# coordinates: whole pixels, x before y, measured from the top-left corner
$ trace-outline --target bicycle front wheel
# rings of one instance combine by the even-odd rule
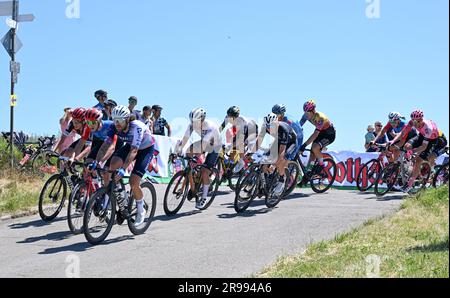
[[[90,198],[83,217],[84,234],[87,241],[93,245],[97,245],[103,242],[108,236],[115,222],[116,214],[116,201],[114,197],[110,197],[105,188],[101,188],[96,192]]]
[[[167,216],[173,216],[177,214],[182,207],[186,199],[189,185],[188,179],[186,179],[185,172],[178,172],[171,180],[166,190],[164,199],[163,204],[164,211]]]
[[[74,235],[78,235],[83,233],[83,218],[85,209],[89,199],[88,195],[88,191],[86,183],[84,181],[78,184],[77,184],[69,198],[68,206],[67,211],[68,225],[70,230]]]
[[[357,181],[357,187],[361,192],[365,192],[369,190],[374,186],[376,179],[381,171],[382,170],[382,166],[381,162],[377,159],[373,159],[364,165],[359,172],[357,178],[356,183]]]
[[[319,174],[313,175],[310,180],[310,184],[313,191],[320,194],[328,191],[333,185],[335,181],[337,173],[337,166],[334,160],[330,158],[324,158],[324,165],[323,169]]]
[[[286,190],[284,196],[284,197],[288,196],[293,192],[297,185],[298,180],[300,175],[300,167],[298,163],[291,160],[288,164],[287,169],[288,175],[286,176],[287,178],[287,183]]]
[[[398,164],[392,164],[390,165],[389,165],[381,171],[376,180],[375,185],[375,192],[378,197],[381,197],[385,195],[390,191],[391,191],[395,184],[396,184],[398,176],[400,172],[400,168]]]
[[[62,175],[58,174],[51,177],[45,184],[40,194],[38,206],[39,212],[41,219],[47,222],[53,221],[57,217],[61,211],[64,205],[65,200],[67,196],[67,183],[65,179]]]
[[[240,182],[236,191],[236,195],[234,204],[235,210],[238,214],[246,211],[254,199],[257,195],[259,182],[258,173],[253,171],[253,172],[246,174],[245,178]]]

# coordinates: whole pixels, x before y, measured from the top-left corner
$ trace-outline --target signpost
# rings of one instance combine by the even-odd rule
[[[23,22],[32,22],[35,18],[33,14],[19,15],[19,0],[13,0],[11,1],[4,1],[0,2],[0,16],[12,16],[12,19],[7,19],[6,24],[11,28],[8,32],[1,40],[1,42],[10,56],[11,58],[10,69],[11,75],[10,118],[10,149],[11,167],[14,168],[13,147],[14,125],[14,108],[17,103],[17,96],[15,93],[15,85],[18,81],[18,75],[20,72],[20,63],[15,62],[15,55],[23,46],[19,38],[17,37],[16,32],[18,27],[18,23]]]

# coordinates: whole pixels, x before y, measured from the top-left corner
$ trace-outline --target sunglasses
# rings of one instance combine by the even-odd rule
[[[126,120],[124,119],[117,119],[115,120],[114,121],[115,125],[124,126],[126,124]]]
[[[89,126],[93,126],[97,124],[99,122],[95,121],[86,121],[87,125]]]

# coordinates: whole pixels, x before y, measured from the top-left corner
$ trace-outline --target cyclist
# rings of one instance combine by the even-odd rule
[[[278,116],[278,121],[280,121],[286,123],[293,128],[297,136],[297,142],[298,146],[295,151],[295,155],[296,157],[303,143],[304,136],[303,129],[300,125],[300,123],[294,120],[289,118],[286,114],[287,110],[285,105],[281,104],[277,104],[272,108],[272,112]]]
[[[112,120],[112,111],[118,104],[113,100],[109,99],[105,101],[104,106],[105,107],[103,112],[106,114],[106,117],[101,119],[104,120]]]
[[[405,139],[413,128],[418,129],[419,135],[409,140],[407,144],[403,147],[408,150],[407,157],[408,158],[415,154],[413,172],[407,184],[403,186],[402,190],[408,194],[413,188],[415,181],[419,175],[422,164],[430,158],[434,146],[436,145],[441,134],[436,124],[431,120],[424,120],[424,112],[420,110],[417,110],[411,113],[411,121],[406,126],[401,135],[397,136],[393,141],[394,143],[401,139]]]
[[[272,112],[264,118],[264,124],[258,138],[257,146],[259,146],[263,141],[268,132],[276,141],[272,143],[269,154],[274,157],[274,154],[278,154],[274,163],[278,172],[280,177],[274,189],[276,195],[280,195],[284,191],[285,185],[285,170],[289,161],[295,159],[298,146],[298,138],[293,128],[286,123],[278,120],[278,116]]]
[[[87,140],[89,132],[89,128],[85,122],[85,118],[86,110],[83,108],[76,108],[72,113],[72,121],[70,122],[68,127],[63,134],[57,147],[55,151],[65,157],[81,159],[85,157],[89,154],[91,143],[87,141],[82,148],[78,146],[82,139],[79,139],[73,143],[66,149],[64,151],[62,150],[65,140],[69,137],[72,132],[74,132],[78,135]],[[75,152],[77,148],[78,152]]]
[[[248,119],[240,114],[240,108],[236,106],[231,106],[227,111],[227,115],[219,130],[221,133],[228,125],[232,125],[232,136],[233,134],[232,149],[237,151],[240,155],[240,159],[234,171],[238,172],[243,169],[245,165],[243,160],[246,152],[245,147],[247,147],[247,150],[251,152],[253,148],[252,144],[255,144],[258,136],[258,127],[257,123],[253,120]]]
[[[204,165],[207,167],[202,170],[202,175],[203,191],[201,199],[197,200],[196,209],[202,209],[207,202],[207,198],[210,186],[210,170],[216,165],[222,145],[220,137],[219,129],[215,123],[207,119],[206,118],[206,111],[201,108],[196,108],[190,112],[189,118],[191,122],[182,140],[178,142],[175,150],[179,155],[195,132],[200,136],[200,140],[191,145],[188,151],[188,155],[193,156],[199,156],[205,153],[207,154]],[[195,188],[192,176],[189,179],[191,188],[189,191],[189,198],[193,198],[195,196],[193,192]]]
[[[402,148],[408,141],[417,136],[417,132],[416,129],[411,129],[405,137],[401,139],[397,139],[397,137],[401,138],[402,131],[404,130],[406,126],[405,117],[398,112],[391,112],[388,117],[389,121],[387,124],[371,143],[373,146],[381,138],[383,138],[386,134],[390,133],[393,135],[393,139],[387,144],[390,145],[395,144],[399,147]],[[393,147],[389,147],[388,151],[392,154],[387,155],[390,162],[397,160],[400,154],[399,150]]]
[[[155,140],[146,126],[141,122],[137,120],[131,120],[131,113],[127,106],[117,106],[112,113],[112,117],[115,125],[110,127],[107,134],[107,138],[99,150],[96,160],[91,164],[90,168],[95,169],[97,165],[107,161],[107,153],[115,147],[114,142],[115,137],[122,141],[125,145],[115,150],[109,168],[112,172],[117,170],[116,180],[118,181],[125,176],[127,168],[135,161],[135,164],[130,177],[130,184],[137,207],[137,214],[135,226],[139,226],[144,222],[146,212],[144,208],[143,193],[140,185],[142,180],[153,157]],[[110,182],[110,176],[105,181],[106,185]],[[130,216],[125,211],[124,214],[125,219]]]
[[[303,109],[305,113],[300,122],[302,128],[306,122],[306,121],[310,121],[316,128],[316,129],[312,136],[302,145],[300,149],[301,155],[309,145],[312,144],[312,150],[308,164],[307,171],[311,170],[313,166],[312,165],[315,160],[318,160],[318,165],[317,172],[319,172],[323,169],[324,165],[322,150],[330,145],[335,142],[336,135],[336,131],[332,123],[325,114],[320,112],[316,111],[316,104],[314,100],[310,100],[304,104]]]

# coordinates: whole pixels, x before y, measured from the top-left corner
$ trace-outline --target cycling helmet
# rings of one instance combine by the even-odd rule
[[[76,120],[83,121],[85,120],[86,109],[82,108],[76,108],[72,113],[72,118]]]
[[[190,114],[190,118],[191,122],[197,121],[201,121],[205,120],[206,116],[206,111],[204,109],[200,108],[195,108],[197,109],[192,110]]]
[[[315,110],[316,108],[316,104],[314,100],[310,100],[304,104],[304,112],[310,112]]]
[[[97,98],[101,96],[104,97],[107,97],[108,93],[106,91],[102,90],[97,90],[94,95],[96,99]]]
[[[265,126],[270,126],[275,123],[278,119],[278,116],[276,114],[272,113],[268,114],[264,119],[264,123],[267,125]]]
[[[281,115],[286,113],[286,108],[285,106],[281,104],[278,104],[273,107],[272,112],[277,115]]]
[[[103,117],[103,112],[97,109],[93,108],[88,110],[87,109],[85,117],[86,121],[101,121]]]
[[[112,112],[112,119],[115,120],[122,120],[129,119],[131,115],[131,113],[127,106],[116,106]]]
[[[113,100],[109,99],[105,101],[104,105],[107,106],[114,108],[118,106],[117,102],[116,102]]]
[[[398,112],[391,112],[388,117],[389,117],[389,121],[396,121],[401,120],[406,118],[404,117]]]
[[[227,112],[227,116],[236,118],[239,117],[240,113],[240,108],[236,106],[232,106],[234,107],[230,107]]]
[[[415,110],[417,111],[412,112],[411,117],[412,120],[422,120],[424,117],[424,112],[420,110]]]

